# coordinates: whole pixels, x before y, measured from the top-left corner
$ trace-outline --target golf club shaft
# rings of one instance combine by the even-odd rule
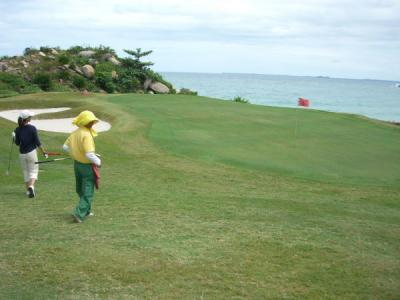
[[[69,159],[70,159],[70,157],[67,157],[63,158],[59,158],[50,160],[40,161],[35,162],[35,164],[40,164],[53,162],[58,161]]]
[[[9,175],[10,171],[12,156],[13,146],[14,142],[14,138],[12,136],[11,141],[11,145],[9,155],[8,166],[7,170],[6,175]]]

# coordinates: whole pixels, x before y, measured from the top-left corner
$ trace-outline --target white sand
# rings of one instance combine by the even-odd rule
[[[35,126],[39,130],[53,132],[70,133],[76,129],[77,127],[71,123],[74,118],[64,118],[62,119],[45,119],[37,120],[33,119],[30,123]],[[18,117],[22,109],[14,110],[0,111],[0,117],[17,123]],[[59,112],[71,109],[67,107],[63,107],[59,108],[39,109],[27,109],[32,112],[36,114],[35,115],[58,112]],[[110,130],[111,126],[108,122],[103,121],[99,120],[93,127],[96,131],[101,132]]]

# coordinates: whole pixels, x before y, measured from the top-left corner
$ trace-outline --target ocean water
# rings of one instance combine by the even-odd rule
[[[323,77],[309,77],[278,75],[242,74],[221,73],[221,74],[161,72],[164,78],[171,83],[178,89],[182,87],[197,91],[199,95],[230,100],[237,96],[247,99],[254,104],[287,107],[297,107],[298,98],[303,97],[310,100],[310,108],[327,111],[353,113],[377,119],[400,122],[400,89],[397,82],[376,80],[343,79]]]

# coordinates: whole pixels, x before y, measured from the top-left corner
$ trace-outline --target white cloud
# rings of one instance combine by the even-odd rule
[[[209,68],[220,69],[231,68],[222,56],[229,48],[229,56],[237,61],[244,60],[251,65],[259,65],[260,69],[255,71],[261,73],[269,72],[268,63],[252,63],[246,56],[247,52],[251,53],[255,61],[268,60],[270,55],[277,61],[287,62],[280,73],[290,73],[299,70],[290,66],[304,65],[309,68],[311,57],[318,57],[318,68],[326,67],[327,73],[332,70],[332,61],[340,61],[344,68],[346,62],[350,65],[352,61],[358,61],[355,56],[365,57],[364,61],[383,63],[374,56],[387,57],[395,65],[399,65],[399,58],[392,49],[400,49],[400,0],[377,1],[373,0],[335,0],[185,0],[155,0],[148,2],[133,0],[61,1],[37,0],[35,1],[0,1],[0,10],[7,11],[0,22],[0,55],[21,53],[26,46],[55,45],[66,46],[80,44],[104,44],[118,49],[139,47],[155,49],[155,53],[174,47],[184,47],[170,52],[170,56],[177,52],[186,57],[201,55],[206,60],[210,49],[221,49],[219,60],[210,58]],[[179,57],[171,57],[170,71],[179,68]],[[382,65],[376,65],[376,77],[387,77]],[[237,64],[237,73],[246,68]],[[391,75],[400,78],[400,70]],[[168,67],[168,61],[159,64]],[[208,64],[204,60],[202,67]],[[366,73],[366,77],[375,75]],[[195,68],[185,65],[181,67]]]

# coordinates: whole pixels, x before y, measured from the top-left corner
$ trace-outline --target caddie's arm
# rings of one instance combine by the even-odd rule
[[[101,162],[100,158],[96,156],[94,152],[87,152],[85,155],[90,161],[98,167],[101,167]]]

